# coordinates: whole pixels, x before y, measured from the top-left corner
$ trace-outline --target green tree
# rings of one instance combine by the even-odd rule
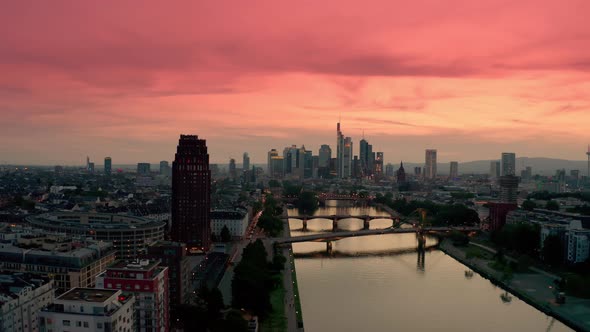
[[[559,205],[556,201],[550,200],[548,201],[547,202],[545,207],[547,210],[558,211],[559,209]]]
[[[220,237],[222,242],[227,242],[231,241],[231,234],[227,226],[225,224],[220,233]]]
[[[281,183],[278,181],[273,179],[269,181],[269,187],[272,188],[278,188],[282,187]]]
[[[523,202],[522,207],[524,210],[531,211],[538,207],[537,206],[535,202],[531,200],[528,199]]]
[[[318,208],[319,204],[316,194],[314,192],[306,191],[300,194],[298,199],[296,203],[297,208],[299,209],[300,213],[307,214],[311,214]]]

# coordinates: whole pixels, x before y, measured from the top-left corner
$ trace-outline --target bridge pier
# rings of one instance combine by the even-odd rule
[[[363,224],[363,229],[365,230],[369,230],[370,228],[370,219],[369,217],[365,217]]]
[[[303,221],[303,231],[307,231],[307,222],[308,222],[307,218],[304,218]]]
[[[395,226],[399,225],[400,221],[400,218],[392,218],[392,227],[397,227]]]
[[[333,222],[332,230],[333,232],[337,231],[338,227],[338,221],[337,217],[334,217]]]
[[[426,241],[426,239],[424,235],[421,231],[417,231],[419,232],[416,232],[416,236],[418,244],[418,250],[422,250],[423,251],[425,247]]]
[[[332,241],[327,241],[326,244],[326,250],[329,255],[332,255],[333,250],[333,246]]]

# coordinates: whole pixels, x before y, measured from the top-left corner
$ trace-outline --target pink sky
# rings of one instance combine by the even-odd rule
[[[498,158],[501,151],[512,151],[522,156],[542,156],[581,160],[590,139],[590,0],[481,1],[437,0],[409,1],[203,1],[22,1],[4,2],[0,15],[0,163],[82,164],[87,154],[100,165],[104,156],[112,156],[114,164],[172,160],[179,134],[195,134],[207,139],[212,162],[226,162],[231,156],[239,160],[246,150],[255,162],[265,162],[268,149],[302,144],[316,152],[321,144],[330,144],[335,151],[335,124],[341,115],[344,134],[352,137],[357,148],[363,131],[376,150],[385,151],[385,162],[423,161],[425,148],[437,148],[440,161]]]

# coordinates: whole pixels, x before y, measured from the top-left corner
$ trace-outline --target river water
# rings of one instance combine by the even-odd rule
[[[437,249],[431,248],[421,255],[416,252],[417,240],[415,234],[387,234],[343,239],[332,242],[332,251],[328,254],[326,244],[319,242],[295,243],[293,247],[304,322],[305,332],[356,331],[374,332],[391,331],[475,331],[479,332],[514,331],[573,331],[568,327],[508,293],[475,273],[471,277],[465,273],[468,268]],[[307,232],[303,232],[303,222],[297,219],[289,219],[292,236],[332,230],[332,220],[322,219],[308,220]],[[373,208],[340,208],[320,208],[314,215],[330,215],[339,214],[383,216],[388,215]],[[363,221],[356,219],[344,219],[338,222],[338,229],[359,230],[363,228]],[[375,219],[370,224],[371,229],[391,227],[391,220]],[[427,238],[426,247],[437,245],[435,238]],[[289,215],[297,215],[297,210],[289,210]]]

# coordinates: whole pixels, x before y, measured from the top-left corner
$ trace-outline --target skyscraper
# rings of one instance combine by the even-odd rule
[[[490,178],[494,179],[498,178],[501,174],[501,165],[500,161],[495,160],[490,162]]]
[[[231,179],[236,179],[237,177],[236,165],[235,160],[234,158],[231,158],[229,162],[229,174]]]
[[[369,176],[373,174],[374,170],[373,166],[375,157],[373,156],[372,145],[370,144],[363,138],[359,143],[359,157],[363,174],[363,176]]]
[[[197,248],[205,250],[209,247],[211,238],[210,215],[210,196],[211,174],[209,167],[209,157],[205,140],[199,138],[195,135],[181,135],[172,168],[172,218],[171,237],[172,241],[186,243],[188,248]]]
[[[332,152],[330,146],[325,144],[320,147],[318,155],[319,156],[318,165],[319,168],[329,168],[330,161]]]
[[[278,157],[279,155],[277,150],[276,149],[272,149],[268,152],[267,159],[267,170],[268,174],[271,174],[272,172],[272,163],[271,161],[273,157]]]
[[[160,164],[160,174],[166,176],[170,176],[170,170],[169,162],[167,161],[161,161]]]
[[[107,175],[111,175],[112,173],[112,161],[110,157],[106,157],[104,160],[104,173]]]
[[[248,153],[246,151],[243,155],[243,170],[244,172],[250,170],[250,158]]]
[[[403,164],[403,162],[400,163],[400,168],[396,171],[397,181],[399,183],[405,183],[406,181],[406,175],[405,170]]]
[[[508,153],[504,152],[506,153],[502,153],[502,160],[501,158],[502,166],[501,174],[502,176],[511,175],[516,175],[516,162],[515,153]]]
[[[337,125],[337,146],[336,163],[336,167],[337,177],[339,178],[343,178],[344,172],[343,173],[344,165],[343,161],[344,159],[344,137],[341,131],[340,122],[338,122]]]
[[[342,162],[342,178],[350,178],[352,174],[352,169],[353,147],[353,143],[351,137],[346,137],[344,141],[343,149]]]
[[[511,203],[516,204],[517,200],[517,194],[518,188],[519,178],[513,175],[507,175],[499,177],[500,193],[500,203]]]
[[[374,171],[376,176],[382,176],[384,169],[383,171],[384,156],[383,152],[376,152],[376,157],[374,163]]]
[[[388,163],[385,167],[385,175],[388,177],[393,177],[394,175],[394,165],[390,163]]]
[[[425,179],[435,179],[437,175],[437,150],[435,149],[427,149],[425,155],[425,164],[424,175]]]
[[[590,146],[589,144],[588,149],[586,153],[588,157],[588,164],[587,175],[589,182],[590,180]]]
[[[458,176],[458,162],[456,161],[451,161],[450,164],[450,179],[456,179]]]

